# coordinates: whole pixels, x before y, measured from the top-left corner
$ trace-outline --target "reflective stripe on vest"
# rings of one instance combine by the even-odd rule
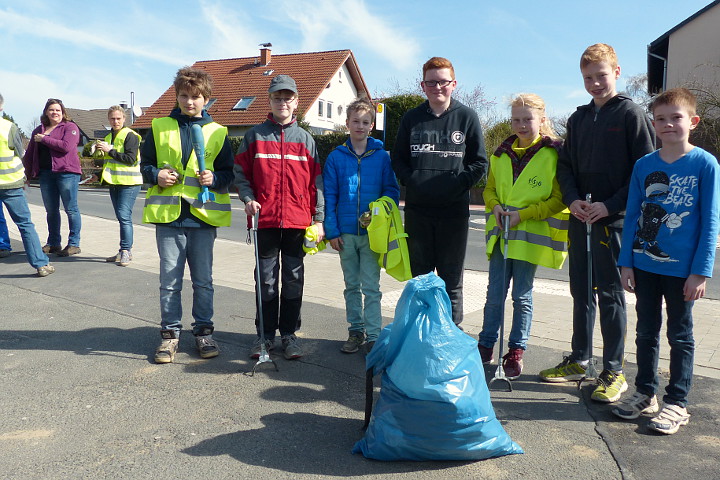
[[[0,185],[5,185],[14,184],[23,181],[25,177],[25,172],[23,164],[20,158],[16,155],[15,151],[9,148],[9,139],[10,133],[13,123],[5,119],[0,118]]]
[[[375,202],[371,202],[370,207],[372,214],[372,219],[368,229],[368,234],[371,250],[379,254],[378,263],[391,276],[399,281],[405,281],[412,278],[410,269],[409,252],[407,246],[407,235],[404,230],[401,217],[395,201],[391,197],[383,196]]]
[[[170,167],[182,174],[182,180],[171,187],[165,188],[154,185],[147,192],[142,220],[146,223],[169,223],[177,219],[180,215],[182,207],[180,201],[189,203],[191,213],[202,221],[214,226],[229,226],[231,221],[231,213],[230,196],[227,188],[220,190],[210,189],[215,195],[215,200],[203,203],[198,199],[202,190],[196,172],[199,168],[194,150],[192,151],[186,166],[182,166],[182,147],[178,123],[175,119],[167,117],[152,120],[152,129],[155,142],[158,168]],[[205,168],[212,171],[215,159],[223,147],[228,130],[219,124],[212,122],[202,126],[205,143]]]
[[[108,153],[103,157],[105,161],[104,168],[102,174],[102,180],[108,184],[117,185],[142,185],[142,176],[140,170],[140,150],[138,146],[137,158],[133,166],[117,162]],[[114,149],[120,153],[124,153],[124,143],[127,135],[136,135],[140,141],[140,135],[127,127],[123,127],[116,135],[114,141],[112,139],[112,132],[105,137],[105,141],[112,144]]]
[[[535,154],[514,182],[510,156],[504,154],[499,157],[491,156],[491,166],[496,182],[496,191],[498,199],[511,211],[516,211],[549,198],[552,193],[552,187],[557,165],[557,153],[554,148],[544,147]],[[534,264],[557,269],[561,268],[567,256],[567,231],[569,224],[569,211],[565,209],[553,216],[540,220],[529,219],[521,222],[509,231],[508,254],[509,258],[526,261]],[[486,211],[486,231],[487,253],[489,258],[496,244],[501,245],[500,239],[502,232],[495,222],[495,217],[490,211]]]

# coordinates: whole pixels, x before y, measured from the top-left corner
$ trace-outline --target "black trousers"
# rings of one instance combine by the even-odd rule
[[[458,325],[463,321],[463,276],[468,234],[468,217],[458,218],[438,218],[425,216],[413,210],[405,210],[405,231],[408,235],[407,241],[411,267],[413,277],[435,271],[440,278],[445,282],[447,292],[451,302],[453,322]]]

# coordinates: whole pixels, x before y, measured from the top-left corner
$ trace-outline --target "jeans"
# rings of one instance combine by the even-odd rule
[[[414,210],[405,208],[405,231],[408,235],[407,243],[411,267],[411,272],[413,277],[431,272],[436,270],[439,277],[445,282],[446,288],[451,304],[453,321],[457,326],[463,321],[463,275],[469,227],[469,218],[444,218],[428,217]]]
[[[125,186],[127,185],[109,185],[109,191],[111,200],[115,213],[117,219],[120,225],[120,250],[131,250],[133,243],[133,228],[132,215],[133,207],[141,186],[137,185]]]
[[[693,335],[692,309],[694,301],[684,301],[683,288],[686,279],[645,272],[634,268],[637,321],[636,338],[638,371],[635,383],[638,392],[648,395],[654,395],[659,385],[657,372],[658,366],[660,333],[662,322],[662,302],[665,298],[667,316],[667,336],[670,346],[670,378],[662,402],[686,407],[688,393],[691,387],[695,346]]]
[[[31,215],[23,188],[15,188],[13,189],[0,189],[0,200],[6,207],[11,218],[14,222],[20,232],[25,251],[29,262],[32,267],[36,269],[49,264],[49,260],[46,254],[42,251],[42,247],[34,226],[31,219]]]
[[[59,208],[61,199],[68,218],[69,228],[68,246],[80,246],[81,217],[77,202],[80,174],[53,172],[49,170],[41,170],[39,178],[42,197],[47,214],[48,235],[47,244],[53,246],[60,246],[62,242],[61,233],[61,220]]]
[[[156,226],[156,239],[160,262],[160,293],[161,329],[175,330],[179,334],[182,327],[182,308],[181,295],[185,263],[189,266],[193,290],[193,299],[192,316],[194,320],[193,333],[197,335],[205,327],[212,327],[214,289],[212,281],[213,247],[217,232],[216,227],[200,228],[189,228],[175,227],[160,224]]]
[[[345,283],[344,295],[346,307],[346,317],[349,324],[348,330],[352,332],[365,332],[369,341],[374,341],[378,338],[382,325],[380,281],[380,267],[378,263],[378,254],[370,250],[368,235],[362,235],[342,234],[343,245],[339,255]]]
[[[4,210],[1,201],[0,204],[0,250],[6,250],[10,251],[11,247],[8,230],[4,214]]]
[[[531,325],[533,308],[532,297],[532,291],[537,265],[522,260],[508,259],[504,270],[503,263],[502,242],[497,242],[491,255],[489,269],[489,280],[484,315],[483,327],[479,336],[479,343],[488,348],[493,347],[498,338],[498,333],[503,317],[503,307],[511,279],[512,283],[513,314],[512,327],[508,342],[508,348],[517,348],[526,349]],[[503,269],[506,273],[503,279]]]
[[[622,371],[627,318],[625,296],[620,277],[620,271],[617,266],[622,229],[600,225],[593,225],[591,235],[593,285],[597,300],[603,344],[603,370]],[[573,312],[572,359],[582,361],[589,359],[596,313],[596,297],[588,299],[587,238],[586,225],[571,217],[568,234],[569,238],[568,252],[570,289],[573,300]]]

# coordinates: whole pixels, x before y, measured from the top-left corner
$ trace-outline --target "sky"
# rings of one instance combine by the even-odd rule
[[[584,89],[579,70],[579,56],[588,45],[600,42],[611,44],[617,51],[622,73],[617,89],[624,89],[624,78],[646,72],[648,44],[711,2],[707,0],[635,0],[592,2],[573,0],[515,0],[507,3],[494,0],[273,0],[126,0],[112,3],[71,0],[0,0],[0,93],[5,99],[4,109],[26,133],[41,114],[46,98],[61,98],[67,107],[84,109],[103,108],[129,100],[133,91],[136,105],[149,106],[170,86],[177,70],[196,61],[259,55],[259,43],[272,42],[272,55],[351,48],[373,97],[415,88],[424,62],[432,56],[443,56],[453,61],[459,86],[469,91],[481,85],[487,99],[495,103],[499,116],[509,112],[508,101],[514,93],[535,92],[545,99],[550,116],[564,116],[591,99]]]

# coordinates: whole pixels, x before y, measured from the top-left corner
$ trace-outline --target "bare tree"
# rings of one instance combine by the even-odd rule
[[[40,126],[40,117],[33,117],[33,119],[26,125],[27,131],[28,129],[29,134],[32,134],[32,131],[39,126]]]
[[[626,81],[626,91],[623,93],[630,97],[633,101],[642,107],[647,110],[650,104],[651,98],[648,86],[648,76],[646,72],[628,77]]]

